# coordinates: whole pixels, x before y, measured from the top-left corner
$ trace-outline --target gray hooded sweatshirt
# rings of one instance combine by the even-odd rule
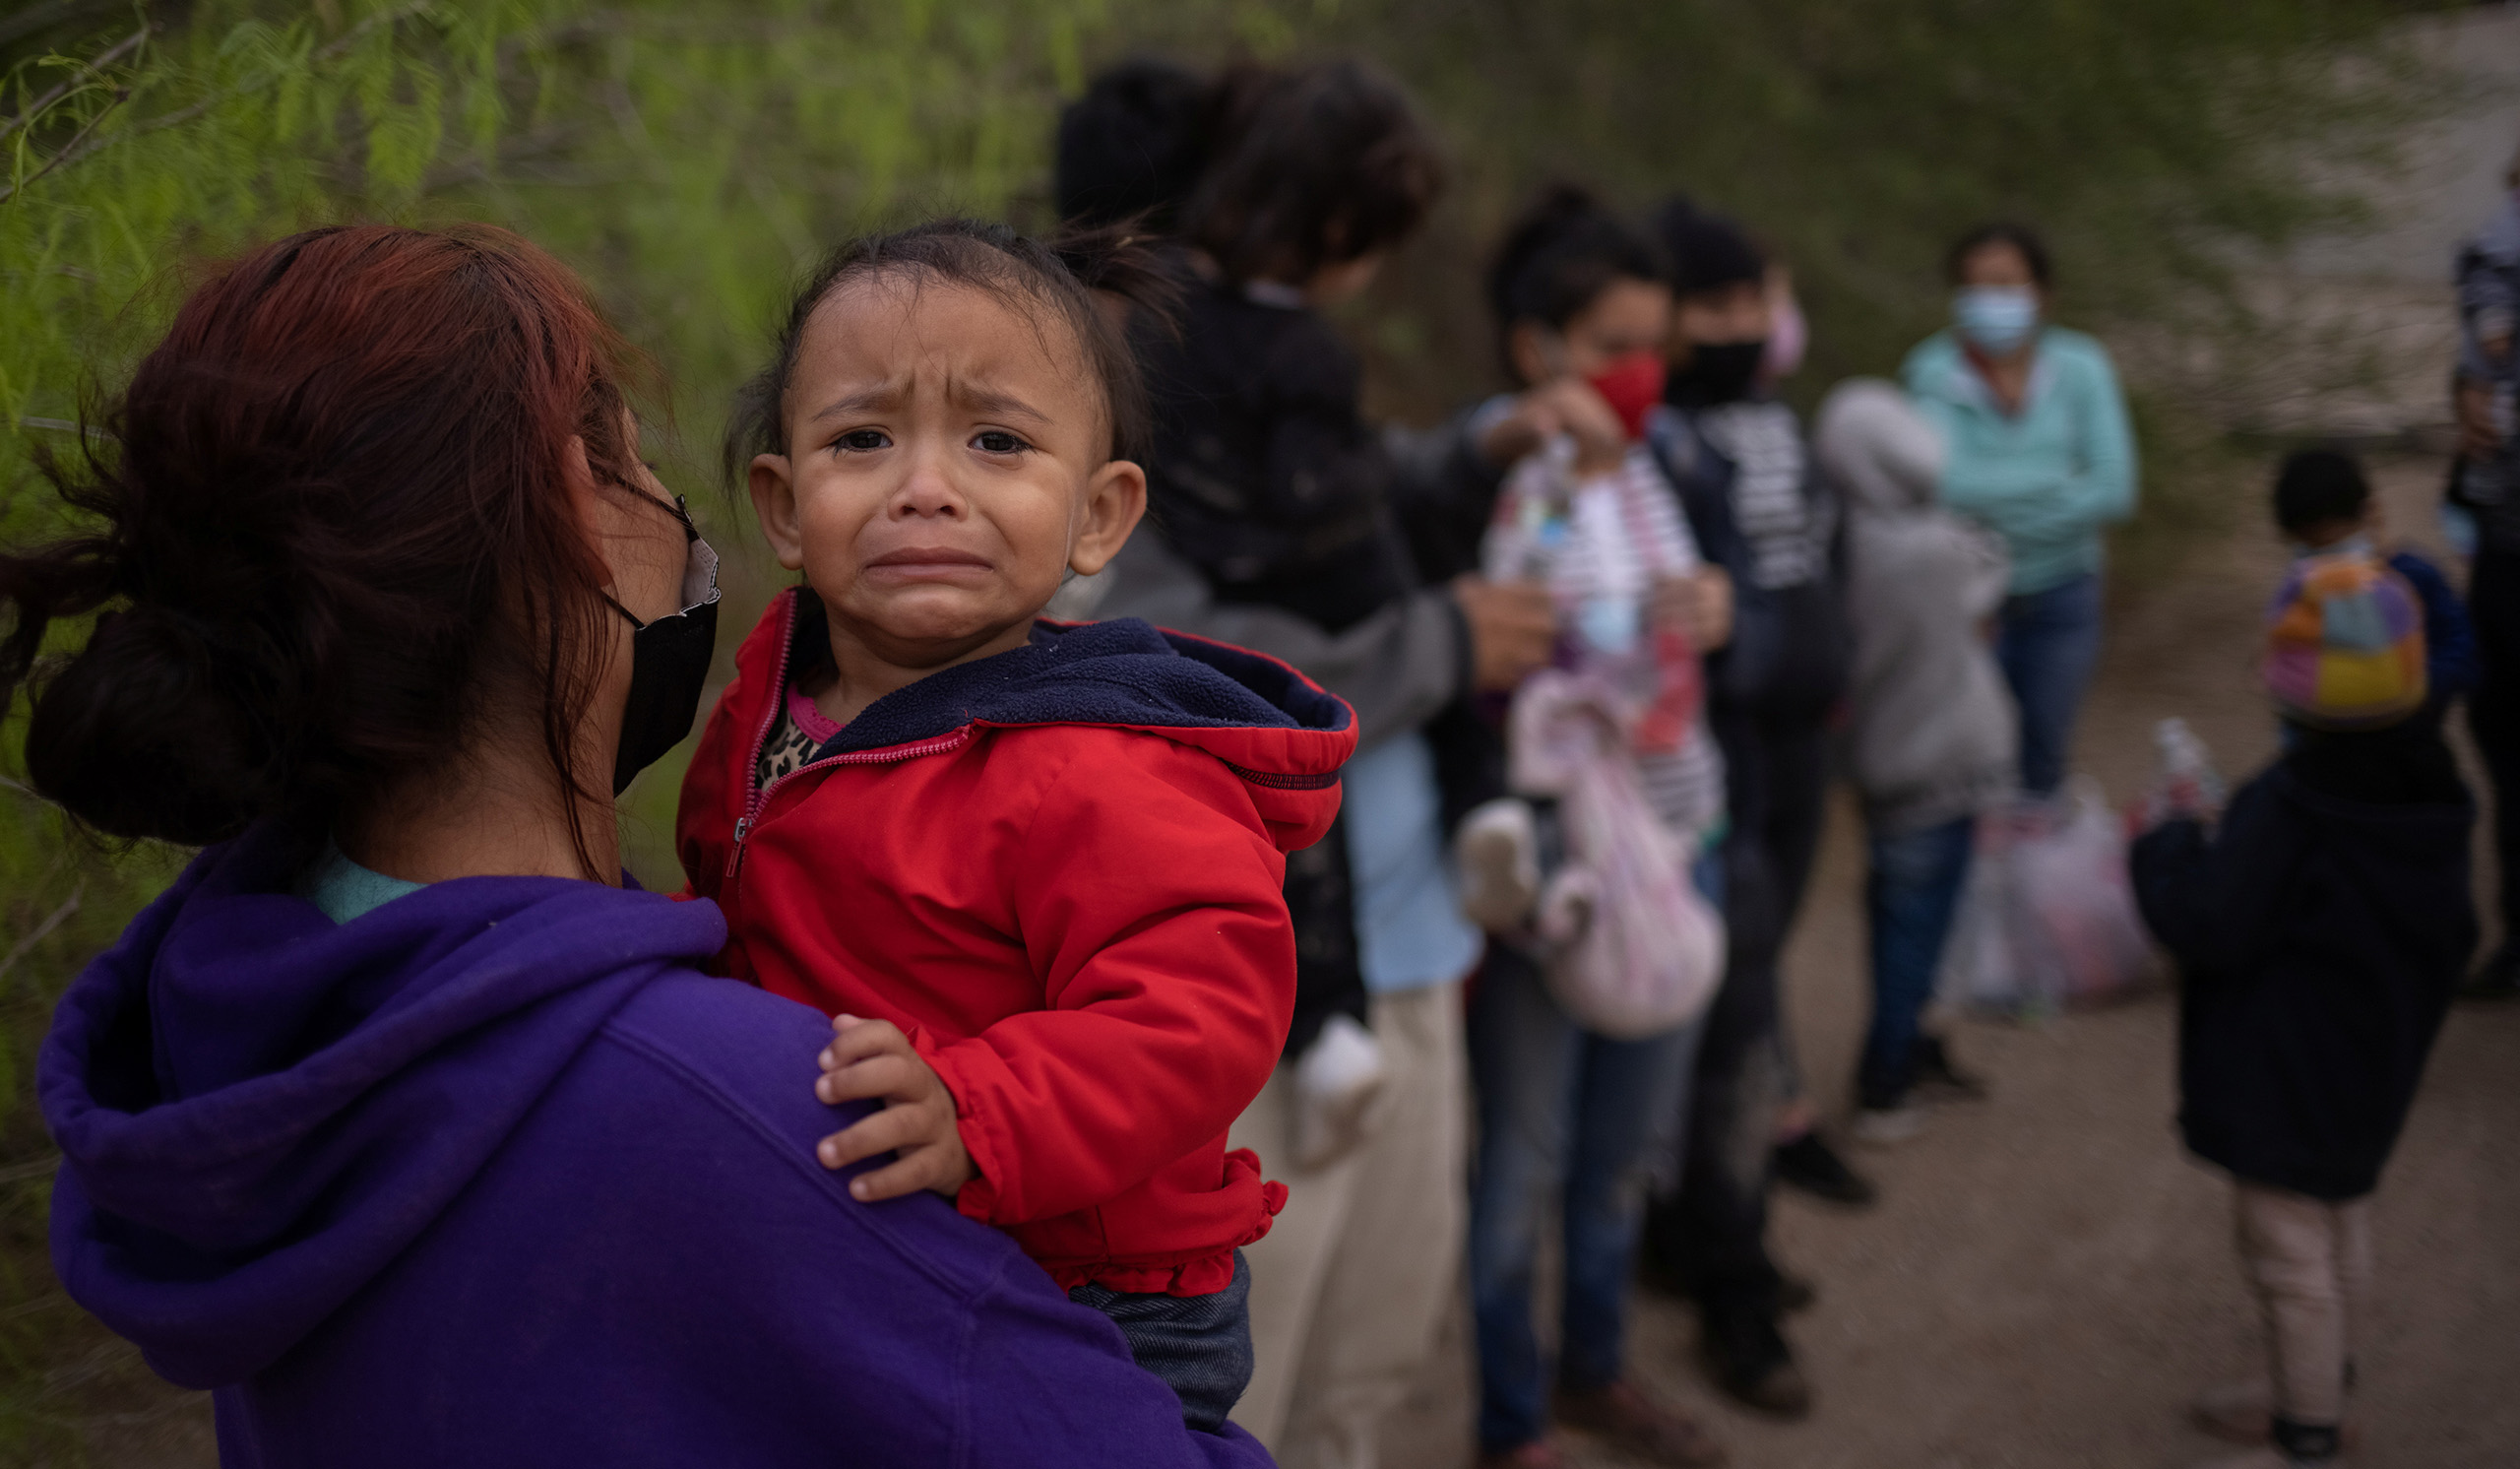
[[[1854,379],[1835,387],[1821,409],[1814,437],[1817,462],[1847,506],[1845,607],[1855,642],[1845,758],[1874,833],[1893,836],[1974,814],[2017,786],[2017,714],[1981,626],[2004,598],[2009,572],[2001,541],[1933,502],[1946,452],[1935,431],[1895,385],[1876,379]]]

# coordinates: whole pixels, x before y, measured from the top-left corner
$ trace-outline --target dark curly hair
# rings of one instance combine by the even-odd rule
[[[1183,211],[1183,237],[1209,254],[1232,282],[1269,278],[1298,285],[1322,268],[1396,245],[1421,224],[1444,184],[1444,168],[1434,141],[1399,84],[1358,60],[1340,59],[1288,69],[1241,66],[1221,78],[1209,161]]]

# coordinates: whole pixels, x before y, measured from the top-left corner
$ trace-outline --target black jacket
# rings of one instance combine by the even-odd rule
[[[2479,934],[2470,892],[2469,842],[2475,811],[2434,730],[2408,730],[2398,745],[2420,745],[2428,777],[2412,783],[2336,780],[2316,750],[2297,750],[2236,793],[2214,838],[2193,820],[2174,821],[2138,839],[2131,855],[2133,883],[2146,922],[2182,967],[2179,1125],[2192,1152],[2245,1180],[2338,1201],[2369,1193],[2402,1126],[2428,1053]]]
[[[1835,500],[1806,458],[1803,492],[1818,572],[1794,586],[1762,587],[1753,573],[1754,548],[1740,525],[1733,498],[1737,467],[1702,432],[1696,408],[1670,408],[1650,418],[1649,444],[1677,492],[1703,558],[1730,572],[1734,590],[1734,621],[1731,641],[1706,659],[1709,700],[1718,708],[1814,721],[1825,719],[1847,690],[1852,669],[1852,644],[1839,595],[1841,546]]]
[[[1171,558],[1192,568],[1217,604],[1274,608],[1303,619],[1334,637],[1399,610],[1401,622],[1430,634],[1372,640],[1422,663],[1439,641],[1445,666],[1437,676],[1457,688],[1468,685],[1468,635],[1448,598],[1422,590],[1399,517],[1404,504],[1443,496],[1472,458],[1456,434],[1428,436],[1402,467],[1360,413],[1360,364],[1327,321],[1310,310],[1265,303],[1229,284],[1200,278],[1183,262],[1184,292],[1174,330],[1142,323],[1138,340],[1155,411],[1155,435],[1148,463],[1150,518]],[[1367,1006],[1354,925],[1354,892],[1342,820],[1321,843],[1289,856],[1285,894],[1297,940],[1297,999],[1286,1054],[1304,1052],[1333,1013],[1364,1018]],[[1418,684],[1427,670],[1383,670],[1383,684]],[[1431,619],[1421,605],[1430,599],[1444,609]],[[1123,587],[1123,609],[1162,613],[1129,604]]]
[[[1327,321],[1311,310],[1258,302],[1230,284],[1193,279],[1185,290],[1176,332],[1146,331],[1139,340],[1153,401],[1156,430],[1148,470],[1150,515],[1170,546],[1208,578],[1221,599],[1282,607],[1336,633],[1413,590],[1407,546],[1391,510],[1393,466],[1382,439],[1360,416],[1360,364]]]

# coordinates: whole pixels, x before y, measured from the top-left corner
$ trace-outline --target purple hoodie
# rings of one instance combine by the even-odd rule
[[[811,1158],[812,1142],[864,1108],[825,1109],[809,1091],[827,1023],[808,1008],[696,971],[725,940],[715,906],[564,879],[477,877],[433,884],[339,926],[289,890],[306,849],[269,826],[205,852],[66,994],[39,1059],[40,1104],[66,1158],[54,1193],[53,1257],[67,1289],[176,1383],[214,1390],[225,1466],[782,1465],[1267,1466],[1268,1455],[1237,1428],[1216,1437],[1185,1430],[1171,1390],[1137,1368],[1108,1318],[1068,1302],[1011,1242],[928,1194],[863,1206]]]

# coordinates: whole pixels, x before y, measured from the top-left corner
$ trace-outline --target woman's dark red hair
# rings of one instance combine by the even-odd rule
[[[225,265],[190,295],[75,465],[47,467],[55,490],[94,529],[51,544],[0,556],[0,603],[14,615],[0,644],[0,691],[32,682],[25,766],[35,788],[101,832],[197,844],[228,837],[265,815],[336,820],[398,780],[453,758],[484,718],[536,720],[561,791],[601,793],[577,770],[577,728],[603,659],[604,570],[563,479],[569,438],[580,435],[599,483],[629,478],[623,375],[635,359],[565,266],[516,235],[484,226],[432,231],[370,225],[309,230]],[[49,622],[102,610],[83,649],[57,665],[38,656]]]

